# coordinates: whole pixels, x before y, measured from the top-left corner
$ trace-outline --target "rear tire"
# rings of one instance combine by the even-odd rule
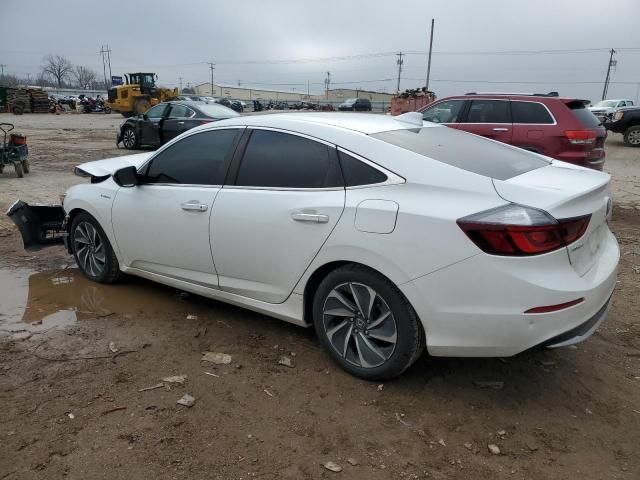
[[[21,162],[15,162],[14,165],[15,171],[17,178],[23,178],[24,176],[24,172],[23,167]]]
[[[322,281],[315,292],[313,304],[313,318],[315,330],[322,345],[329,354],[344,370],[360,378],[377,381],[386,380],[399,376],[417,360],[424,350],[425,335],[416,313],[408,301],[396,286],[381,274],[359,265],[346,265],[331,272]]]
[[[73,254],[77,264],[82,273],[89,279],[95,282],[109,284],[117,282],[121,276],[119,263],[107,236],[96,219],[84,211],[74,217],[70,230],[70,242]]]
[[[638,126],[633,126],[627,129],[624,134],[624,142],[627,146],[634,147],[640,147],[640,125],[636,125]]]

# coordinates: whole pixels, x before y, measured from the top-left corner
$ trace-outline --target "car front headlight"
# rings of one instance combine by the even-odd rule
[[[622,119],[624,115],[624,112],[620,111],[619,111],[615,113],[614,117],[614,121],[618,121]]]

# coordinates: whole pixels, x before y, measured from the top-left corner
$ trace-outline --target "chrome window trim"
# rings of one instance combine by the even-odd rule
[[[218,189],[222,188],[222,185],[197,184],[192,184],[170,183],[144,183],[137,186],[139,187],[153,187],[157,186],[168,187],[168,186],[175,187],[187,187],[208,188],[218,188]]]

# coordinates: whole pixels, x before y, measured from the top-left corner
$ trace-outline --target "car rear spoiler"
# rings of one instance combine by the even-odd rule
[[[66,234],[65,221],[65,211],[61,205],[54,205],[34,204],[30,205],[23,201],[17,200],[9,209],[6,213],[9,218],[13,221],[20,231],[22,237],[25,250],[34,251],[39,250],[46,246],[64,243]]]

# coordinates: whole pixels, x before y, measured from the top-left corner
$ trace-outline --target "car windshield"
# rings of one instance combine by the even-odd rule
[[[352,104],[356,102],[358,100],[355,98],[350,98],[352,99],[348,99],[343,102],[346,104]]]
[[[549,165],[549,162],[536,155],[524,150],[516,149],[487,139],[483,137],[468,134],[457,130],[444,127],[425,127],[423,128],[395,130],[370,135],[372,137],[446,164],[481,175],[500,180],[505,180],[542,167]]]
[[[228,108],[218,104],[202,104],[198,105],[198,109],[208,116],[216,118],[223,118],[236,117],[240,115],[238,113]]]
[[[599,102],[594,105],[596,107],[614,107],[617,105],[617,101],[613,100],[605,100]]]

